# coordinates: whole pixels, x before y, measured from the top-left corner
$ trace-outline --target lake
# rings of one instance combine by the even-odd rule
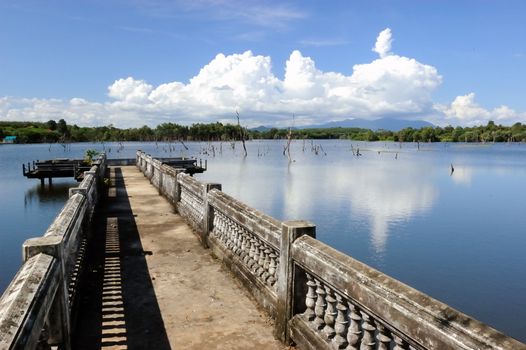
[[[67,198],[67,189],[77,183],[69,179],[55,179],[51,188],[46,184],[43,189],[38,180],[29,180],[22,176],[22,163],[38,159],[67,158],[82,158],[86,149],[106,150],[109,158],[134,158],[137,148],[156,156],[195,156],[208,160],[208,171],[195,177],[202,181],[222,183],[224,191],[250,205],[282,220],[305,219],[317,224],[317,238],[365,263],[518,339],[526,341],[526,152],[526,144],[404,144],[384,142],[361,142],[341,140],[306,141],[296,140],[291,143],[290,159],[283,155],[284,141],[247,141],[248,157],[243,157],[241,144],[188,142],[189,151],[179,143],[80,143],[63,146],[55,144],[17,145],[0,145],[0,167],[2,174],[0,185],[0,290],[4,290],[21,264],[21,243],[27,238],[42,235]]]

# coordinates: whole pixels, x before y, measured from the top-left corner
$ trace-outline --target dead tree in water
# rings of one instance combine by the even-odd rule
[[[287,135],[287,143],[283,150],[283,154],[284,156],[286,152],[288,157],[289,162],[291,162],[290,147],[292,139],[292,128],[294,125],[294,114],[293,117],[293,122],[291,128],[290,126]]]
[[[187,151],[189,149],[184,142],[180,139],[177,140],[183,145],[183,146]]]
[[[246,158],[247,154],[247,151],[245,143],[245,135],[244,130],[241,126],[240,123],[240,119],[238,111],[236,109],[236,114],[238,126],[240,130],[240,135],[244,151],[244,155]]]

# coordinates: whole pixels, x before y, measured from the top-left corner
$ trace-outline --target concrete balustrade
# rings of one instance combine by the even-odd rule
[[[60,262],[50,255],[40,253],[27,260],[20,269],[0,299],[0,349],[35,348],[43,336],[42,331],[46,326],[46,322],[54,304],[60,284]]]
[[[175,205],[181,216],[185,217],[190,226],[196,231],[201,232],[204,230],[204,220],[205,208],[204,193],[205,186],[188,175],[183,173],[177,175],[176,181],[179,187],[179,201]]]
[[[280,250],[280,235],[281,223],[254,209],[249,207],[220,191],[216,189],[209,192],[207,197],[210,209],[209,213],[212,217],[212,225],[208,239],[208,245],[216,256],[220,258],[235,273],[261,304],[272,316],[276,316],[277,294],[277,285]]]
[[[99,200],[106,168],[106,157],[103,153],[90,170],[85,173],[84,179],[78,187],[70,190],[70,197],[43,236],[26,240],[23,245],[23,255],[24,263],[0,299],[0,349],[25,349],[46,348],[51,345],[57,346],[62,349],[70,349],[72,325],[75,317],[75,304],[78,291],[78,286],[83,270],[83,264],[91,220]]]
[[[240,280],[275,320],[277,337],[287,343],[293,342],[303,349],[525,349],[526,345],[358,261],[315,239],[315,227],[311,222],[299,221],[281,222],[247,206],[222,192],[220,184],[204,184],[185,174],[176,173],[163,167],[155,167],[152,158],[142,152],[137,152],[137,166],[150,180],[155,170],[162,172],[162,181],[151,180],[194,229],[204,246],[209,248]]]
[[[524,349],[525,345],[454,309],[362,263],[311,237],[304,236],[297,239],[292,245],[291,258],[293,263],[305,277],[306,282],[303,291],[304,301],[298,308],[304,310],[295,314],[289,325],[290,333],[295,341],[303,348],[318,349],[329,348],[371,349],[377,346],[381,349]]]

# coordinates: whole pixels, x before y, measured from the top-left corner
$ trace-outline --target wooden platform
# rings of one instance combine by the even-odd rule
[[[27,162],[27,169],[25,164],[22,163],[23,175],[29,178],[35,178],[40,179],[43,184],[44,179],[49,179],[50,183],[52,178],[63,178],[70,177],[74,178],[78,181],[82,181],[84,171],[90,171],[91,165],[87,164],[82,160],[58,159],[53,160],[35,161],[32,164]]]
[[[53,178],[73,178],[78,181],[82,181],[84,175],[84,171],[90,170],[91,166],[85,163],[84,160],[74,159],[63,159],[59,159],[40,161],[33,161],[32,163],[22,164],[23,175],[30,178],[40,179],[43,185],[45,179],[49,179],[51,185]],[[198,173],[203,173],[207,167],[206,159],[203,167],[203,161],[198,162],[197,159],[187,158],[159,158],[163,163],[168,165],[177,169],[183,169],[185,173],[192,175]],[[112,164],[119,165],[123,164],[130,165],[135,164],[135,159],[108,159],[107,161],[111,166]]]

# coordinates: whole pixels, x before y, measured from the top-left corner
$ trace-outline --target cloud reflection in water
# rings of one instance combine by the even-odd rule
[[[320,205],[330,205],[336,212],[338,208],[350,208],[349,220],[364,222],[364,227],[370,227],[370,240],[372,247],[377,254],[384,252],[389,234],[390,225],[407,220],[415,216],[423,214],[429,211],[438,197],[439,192],[433,181],[427,168],[420,163],[408,161],[397,161],[380,157],[366,159],[352,160],[344,164],[328,167],[321,167],[316,171],[311,171],[298,167],[293,169],[285,190],[284,200],[285,204],[285,212],[294,217],[314,217],[314,211],[320,210]],[[328,204],[319,202],[320,197],[325,201],[329,198],[333,198],[332,203]]]

